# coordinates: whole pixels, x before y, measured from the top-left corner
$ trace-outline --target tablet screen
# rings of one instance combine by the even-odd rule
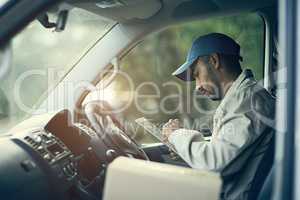
[[[155,124],[151,122],[147,119],[143,117],[135,120],[136,123],[144,128],[145,130],[167,146],[173,151],[176,152],[173,146],[169,143],[165,141],[162,132],[162,130],[155,125]]]

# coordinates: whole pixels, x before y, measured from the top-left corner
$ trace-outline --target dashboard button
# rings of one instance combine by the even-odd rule
[[[50,154],[47,154],[43,156],[43,158],[49,161],[51,158]]]
[[[38,135],[37,135],[33,137],[33,139],[37,144],[38,142],[38,144],[42,142],[42,138]]]

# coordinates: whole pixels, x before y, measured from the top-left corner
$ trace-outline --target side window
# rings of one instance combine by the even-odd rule
[[[264,23],[261,17],[256,14],[249,14],[245,15],[225,17],[221,18],[215,18],[187,23],[170,27],[158,33],[151,35],[129,52],[121,61],[121,68],[122,72],[113,83],[107,96],[111,96],[111,103],[123,108],[122,113],[123,118],[128,122],[132,122],[139,117],[145,117],[150,119],[157,123],[162,124],[171,118],[180,118],[192,126],[192,128],[205,128],[205,126],[210,126],[212,117],[219,102],[215,102],[202,98],[193,98],[195,83],[186,83],[176,78],[171,75],[174,70],[185,61],[186,55],[194,39],[201,35],[213,32],[217,32],[227,34],[238,42],[241,47],[241,54],[244,59],[241,63],[242,67],[252,69],[257,80],[261,80],[263,76],[264,34]],[[154,140],[146,134],[136,133],[135,139],[142,143],[152,142]]]

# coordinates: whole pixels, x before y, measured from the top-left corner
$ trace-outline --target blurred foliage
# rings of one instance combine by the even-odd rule
[[[176,78],[171,76],[172,72],[185,61],[186,55],[192,43],[198,36],[213,32],[217,32],[226,34],[236,40],[241,45],[241,54],[244,60],[241,64],[243,68],[248,68],[252,69],[257,79],[261,80],[263,76],[264,35],[264,24],[262,18],[256,14],[247,14],[245,15],[233,16],[218,18],[214,18],[186,23],[166,28],[166,29],[151,35],[134,48],[130,53],[123,58],[121,63],[122,71],[128,74],[131,78],[136,88],[143,83],[150,81],[156,83],[161,93],[159,98],[148,96],[138,102],[133,103],[127,108],[123,114],[124,119],[131,121],[139,117],[145,117],[161,123],[165,122],[170,118],[179,118],[191,123],[195,122],[199,125],[197,128],[201,128],[199,126],[211,126],[211,119],[214,110],[217,106],[219,102],[213,102],[207,99],[200,99],[194,104],[189,97],[192,95],[194,88],[194,83],[188,83],[181,81]],[[175,112],[167,113],[158,108],[164,97],[173,94],[178,94],[178,89],[173,86],[164,86],[163,84],[169,81],[173,81],[179,84],[183,92],[182,97],[182,102],[177,98],[171,98],[165,101],[165,107],[169,110],[175,110],[179,105],[183,108]],[[115,93],[120,97],[126,92],[136,93],[137,91],[127,91],[129,87],[128,81],[119,76],[115,83]],[[140,94],[156,94],[156,90],[152,86],[148,85],[139,90]],[[141,142],[152,142],[151,138],[143,134],[137,134],[135,138]],[[146,114],[137,108],[136,104],[142,105],[143,110],[153,111],[153,114]],[[195,106],[201,107],[202,111],[197,113]]]

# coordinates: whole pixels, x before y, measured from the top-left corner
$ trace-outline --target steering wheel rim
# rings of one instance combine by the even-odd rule
[[[108,102],[100,100],[95,100],[97,101],[92,101],[88,103],[84,106],[84,111],[86,116],[89,121],[91,126],[97,133],[105,143],[110,149],[110,151],[107,151],[106,154],[113,154],[108,156],[113,156],[112,160],[117,157],[120,156],[132,157],[145,160],[150,160],[146,154],[143,149],[139,147],[137,143],[127,134],[126,134],[124,126],[120,123]]]

